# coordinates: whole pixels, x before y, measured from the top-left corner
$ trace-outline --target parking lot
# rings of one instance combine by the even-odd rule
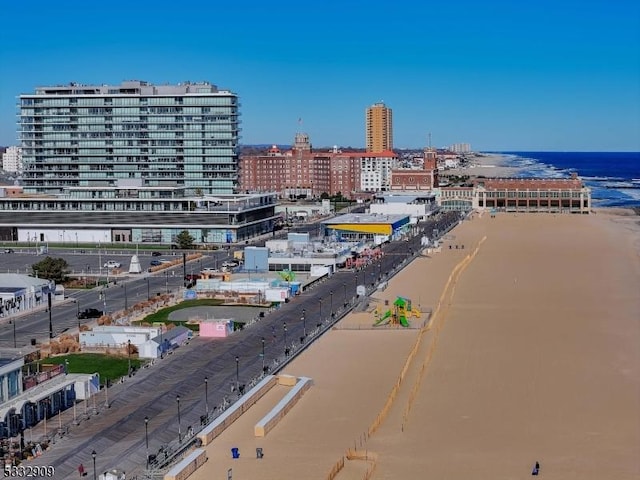
[[[33,265],[48,256],[65,259],[69,265],[71,272],[68,276],[79,277],[86,276],[91,277],[113,275],[114,271],[126,274],[128,273],[130,264],[135,251],[114,249],[98,250],[51,248],[45,253],[41,253],[37,247],[25,248],[11,248],[11,253],[6,253],[4,248],[0,249],[0,273],[10,273],[31,274]],[[143,272],[147,271],[152,265],[156,265],[181,259],[183,254],[176,252],[156,252],[162,255],[153,255],[154,252],[144,250],[137,254]],[[187,273],[197,273],[201,267],[203,261],[197,261],[189,263]],[[117,270],[105,266],[110,263],[121,264]]]

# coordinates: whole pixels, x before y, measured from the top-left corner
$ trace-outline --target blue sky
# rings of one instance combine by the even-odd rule
[[[16,96],[32,92],[37,86],[69,83],[119,84],[124,79],[139,79],[159,84],[206,80],[241,96],[242,143],[291,143],[297,130],[308,132],[314,146],[364,146],[364,109],[375,102],[384,101],[394,113],[394,145],[399,148],[424,147],[430,132],[434,147],[469,142],[474,150],[640,151],[640,1],[549,1],[398,0],[394,2],[375,0],[272,1],[174,2],[112,0],[108,2],[3,1],[0,31],[0,145],[16,144]]]

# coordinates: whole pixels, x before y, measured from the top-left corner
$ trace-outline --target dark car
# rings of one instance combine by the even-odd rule
[[[103,312],[94,308],[90,308],[84,310],[77,315],[78,319],[83,319],[98,318],[102,316]]]
[[[153,251],[150,256],[157,257],[162,255],[162,253],[157,251]]]
[[[150,263],[151,266],[158,266],[162,264],[163,263],[159,260],[153,259],[155,260],[151,260]]]
[[[14,250],[10,248],[6,248],[2,251],[6,254],[14,253]]]

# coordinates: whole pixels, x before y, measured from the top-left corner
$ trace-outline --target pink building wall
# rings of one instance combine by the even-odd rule
[[[229,320],[219,320],[217,321],[204,321],[200,322],[200,331],[199,333],[201,337],[216,338],[222,338],[226,337],[231,333],[232,329],[232,322]]]

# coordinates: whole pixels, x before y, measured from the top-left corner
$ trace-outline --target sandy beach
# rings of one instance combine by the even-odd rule
[[[449,175],[464,176],[473,176],[496,177],[514,177],[518,173],[519,169],[515,167],[508,166],[506,156],[497,154],[481,154],[482,156],[474,156],[468,167],[455,168],[440,171],[440,175],[445,176]]]
[[[535,460],[541,463],[541,477],[563,479],[637,479],[640,475],[640,307],[640,217],[619,215],[616,211],[599,210],[595,215],[500,214],[495,218],[486,215],[464,222],[447,236],[441,252],[421,256],[391,281],[387,290],[376,295],[379,303],[403,294],[425,310],[434,310],[426,328],[371,330],[372,313],[351,314],[285,369],[287,374],[313,377],[315,384],[266,438],[253,437],[253,426],[286,392],[285,387],[276,387],[208,447],[209,462],[189,478],[196,480],[224,478],[231,467],[234,479],[323,479],[352,449],[360,459],[346,459],[337,479],[371,479],[440,479],[447,478],[514,479],[529,476]],[[229,448],[240,447],[241,457],[233,461]],[[265,458],[255,459],[255,447],[263,447]]]

